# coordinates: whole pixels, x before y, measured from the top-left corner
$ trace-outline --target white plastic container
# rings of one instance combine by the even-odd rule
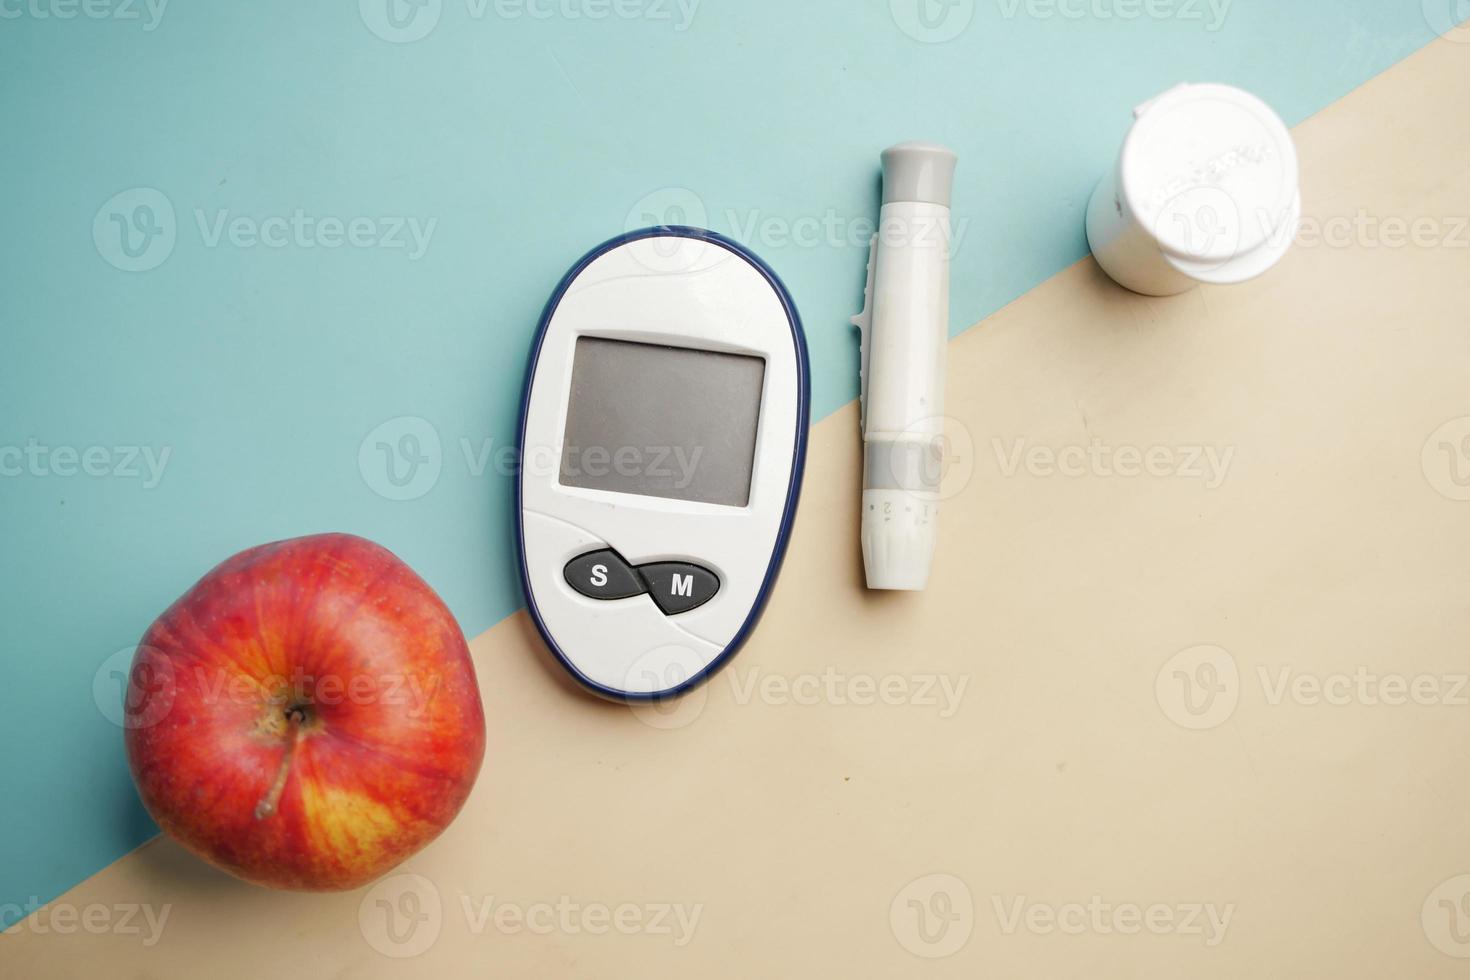
[[[1185,292],[1198,283],[1233,284],[1255,278],[1273,267],[1288,251],[1302,220],[1298,157],[1290,133],[1281,118],[1260,99],[1240,89],[1218,84],[1184,84],[1169,90],[1137,108],[1115,169],[1098,184],[1087,211],[1087,235],[1097,262],[1117,283],[1142,294],[1164,296]]]

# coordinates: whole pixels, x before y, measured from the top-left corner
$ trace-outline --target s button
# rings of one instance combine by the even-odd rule
[[[630,566],[614,550],[606,549],[578,556],[565,566],[564,575],[568,584],[581,595],[596,600],[614,600],[635,597],[647,591],[642,580],[634,569]]]

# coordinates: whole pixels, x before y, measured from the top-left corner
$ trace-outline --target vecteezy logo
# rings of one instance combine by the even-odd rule
[[[1422,8],[1427,24],[1437,33],[1454,43],[1470,43],[1470,0],[1422,0]]]
[[[420,955],[432,947],[439,937],[443,924],[442,903],[438,890],[430,880],[418,874],[403,873],[382,880],[367,893],[360,904],[358,917],[360,932],[371,947],[382,955],[393,958],[410,958]]]
[[[654,226],[690,226],[702,228],[707,227],[707,209],[700,196],[690,189],[681,187],[666,187],[647,194],[632,207],[625,218],[625,231],[632,232]]]
[[[442,11],[442,0],[359,0],[359,12],[364,23],[375,36],[392,43],[410,43],[426,37],[438,24]]]
[[[975,0],[889,0],[890,12],[897,26],[908,36],[923,43],[944,43],[955,39],[967,29],[974,18],[975,10]]]
[[[889,450],[888,464],[897,486],[932,488],[937,501],[946,501],[955,498],[967,489],[973,477],[977,457],[973,437],[967,425],[957,418],[949,416],[935,416],[917,421],[904,430],[902,439]],[[911,448],[922,436],[929,439],[926,451],[916,452]]]
[[[1242,215],[1235,198],[1218,186],[1198,185],[1190,186],[1159,204],[1153,230],[1155,238],[1181,252],[1200,268],[1213,271],[1223,267],[1239,253],[1243,235]],[[1180,179],[1186,184],[1198,178],[1191,176]]]
[[[703,658],[692,649],[679,645],[665,645],[650,650],[637,658],[627,672],[624,688],[629,691],[670,690],[680,687],[698,674],[706,665]],[[678,696],[661,697],[650,701],[630,702],[630,710],[639,720],[650,727],[664,731],[681,729],[693,724],[702,714],[708,700],[708,685],[701,685]]]
[[[974,929],[974,908],[972,895],[964,881],[952,875],[939,873],[923,876],[909,883],[895,896],[890,906],[890,924],[895,937],[902,947],[920,958],[937,959],[953,955],[966,945]]]
[[[697,228],[708,228],[708,217],[705,204],[697,193],[685,187],[667,187],[647,194],[630,209],[625,218],[625,231],[632,232],[655,226],[691,226]],[[664,237],[642,240],[632,245],[631,253],[637,262],[655,272],[670,273],[688,270],[708,252],[699,241],[681,237]]]
[[[359,470],[367,486],[383,498],[395,501],[406,501],[421,498],[431,491],[437,483],[442,470],[442,448],[438,432],[430,422],[420,417],[404,416],[386,421],[367,434],[360,445],[358,459]]]
[[[1217,728],[1232,716],[1238,704],[1241,686],[1238,665],[1230,652],[1216,646],[1198,646],[1179,652],[1163,666],[1156,677],[1156,695],[1158,703],[1168,718],[1183,728],[1199,731]]]
[[[177,238],[177,226],[173,205],[163,193],[153,188],[139,187],[120,192],[103,204],[94,217],[92,233],[94,244],[100,256],[114,267],[127,272],[144,272],[158,267],[172,254]]]
[[[119,728],[142,729],[155,725],[169,713],[176,695],[173,670],[169,660],[156,649],[130,646],[117,651],[104,660],[95,673],[92,687],[94,702],[102,715]],[[147,649],[152,656],[140,658],[136,656]]]
[[[1426,937],[1436,949],[1448,956],[1460,959],[1470,959],[1470,875],[1460,875],[1443,883],[1431,892],[1424,902],[1421,913],[1421,921]]]
[[[1425,443],[1422,453],[1422,467],[1427,480],[1436,491],[1450,500],[1459,501],[1470,501],[1470,415],[1452,420],[1439,428]]]

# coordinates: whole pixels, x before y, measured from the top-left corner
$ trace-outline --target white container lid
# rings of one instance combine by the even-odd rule
[[[1248,92],[1221,84],[1182,84],[1135,109],[1136,121],[1124,144],[1120,160],[1119,189],[1138,225],[1156,241],[1165,260],[1191,279],[1225,284],[1245,280],[1270,267],[1290,248],[1300,219],[1299,161],[1287,126],[1267,104]]]

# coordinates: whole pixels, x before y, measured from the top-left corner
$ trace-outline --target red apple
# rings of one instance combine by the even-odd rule
[[[461,629],[439,596],[393,553],[357,536],[327,534],[264,545],[235,555],[208,573],[150,627],[135,656],[125,708],[126,743],[130,766],[143,803],[158,825],[190,850],[241,879],[272,887],[307,890],[349,890],[374,880],[435,839],[459,812],[474,785],[485,750],[484,716],[475,673]]]

